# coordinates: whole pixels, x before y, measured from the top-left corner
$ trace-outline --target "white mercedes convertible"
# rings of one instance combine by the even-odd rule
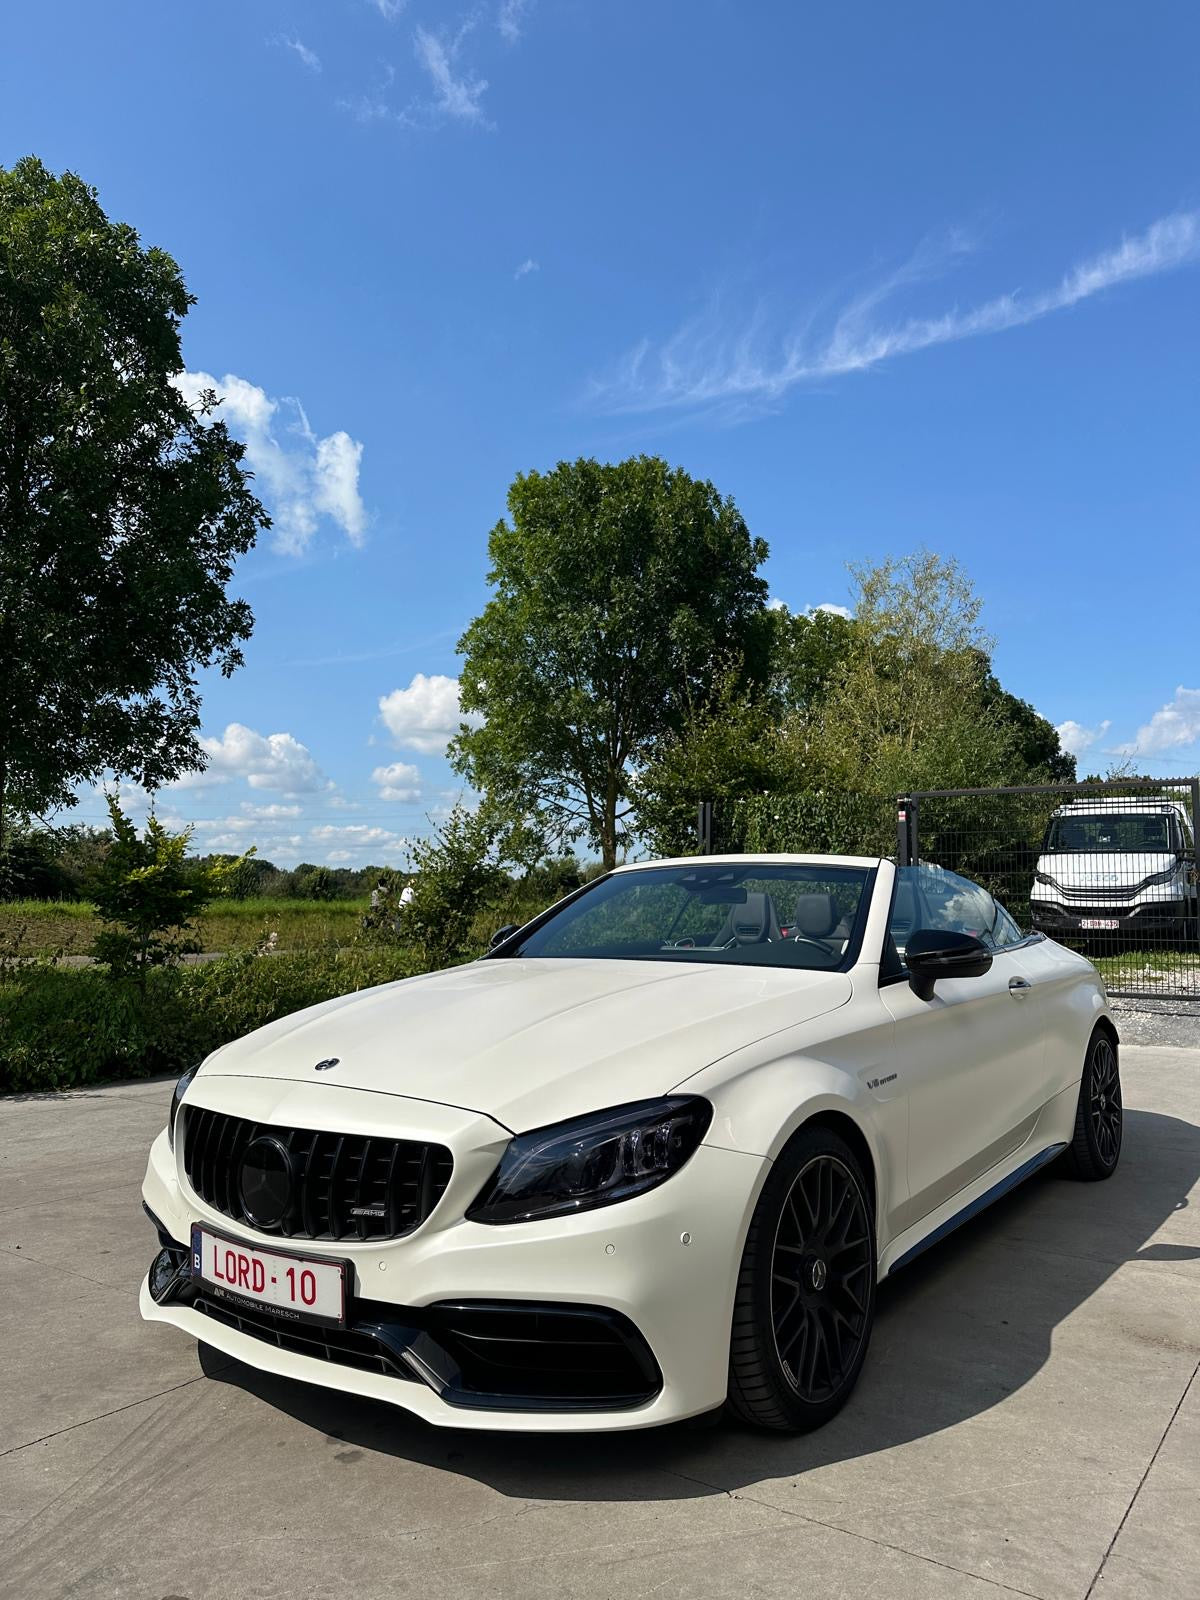
[[[806,1430],[830,1418],[851,1392],[868,1350],[877,1283],[1052,1159],[1077,1179],[1106,1179],[1117,1167],[1123,1130],[1116,1033],[1101,980],[1088,960],[1018,926],[982,887],[933,866],[898,868],[888,859],[778,855],[682,859],[617,869],[519,929],[503,929],[481,961],[332,1000],[221,1048],[178,1082],[166,1127],[151,1149],[143,1196],[160,1244],[140,1293],[141,1312],[259,1369],[394,1403],[438,1425],[533,1430],[627,1430],[728,1408],[767,1429]]]

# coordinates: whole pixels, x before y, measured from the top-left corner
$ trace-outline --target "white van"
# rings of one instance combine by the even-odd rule
[[[1192,819],[1180,801],[1077,799],[1057,809],[1048,824],[1031,891],[1032,927],[1050,935],[1112,936],[1182,940],[1196,936],[1197,890]]]

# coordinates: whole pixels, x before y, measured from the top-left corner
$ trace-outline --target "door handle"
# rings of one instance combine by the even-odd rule
[[[1022,977],[1014,977],[1009,980],[1009,994],[1017,998],[1023,998],[1032,988],[1031,982]]]

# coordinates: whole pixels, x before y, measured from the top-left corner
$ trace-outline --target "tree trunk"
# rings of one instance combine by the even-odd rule
[[[605,870],[610,872],[616,865],[616,822],[617,792],[616,773],[610,770],[607,779],[601,830],[602,857]]]

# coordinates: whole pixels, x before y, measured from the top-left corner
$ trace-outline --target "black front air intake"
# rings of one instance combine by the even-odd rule
[[[454,1166],[450,1151],[438,1144],[261,1124],[204,1108],[183,1107],[183,1160],[187,1179],[196,1194],[215,1210],[262,1233],[310,1239],[395,1239],[411,1232],[428,1218],[447,1187]],[[252,1143],[264,1140],[277,1141],[286,1152],[285,1196],[277,1218],[252,1215],[244,1199],[243,1160]]]

